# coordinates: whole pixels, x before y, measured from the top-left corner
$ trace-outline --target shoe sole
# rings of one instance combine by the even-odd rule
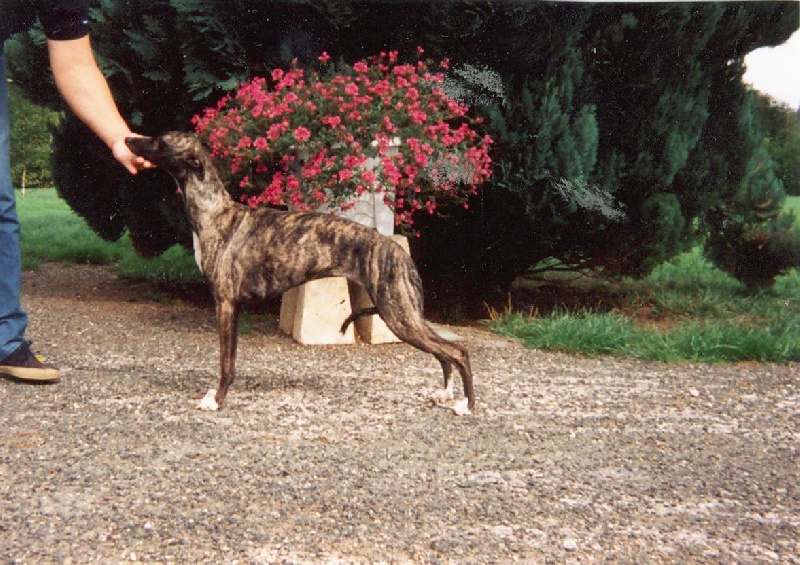
[[[4,366],[0,368],[0,375],[8,376],[20,380],[36,382],[53,382],[60,380],[60,372],[56,369],[43,369],[35,368],[13,367]]]

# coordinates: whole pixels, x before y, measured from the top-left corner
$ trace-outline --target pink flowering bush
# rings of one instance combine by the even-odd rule
[[[357,194],[383,190],[387,204],[394,210],[396,225],[412,226],[412,213],[422,209],[434,214],[439,203],[448,200],[463,204],[490,175],[489,136],[480,136],[471,126],[476,122],[467,118],[467,107],[443,94],[443,74],[430,71],[430,63],[420,59],[414,64],[400,64],[394,51],[341,68],[334,68],[327,53],[319,56],[320,71],[305,72],[294,63],[289,71],[274,70],[270,78],[254,78],[193,119],[193,125],[208,147],[224,181],[249,205],[287,206],[297,210],[338,209],[351,207]],[[447,70],[447,61],[441,62],[441,71]]]

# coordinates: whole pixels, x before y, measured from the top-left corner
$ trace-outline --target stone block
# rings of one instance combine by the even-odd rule
[[[355,343],[354,327],[350,325],[344,335],[340,331],[341,325],[352,311],[346,278],[331,277],[308,282],[295,289],[296,295],[292,296],[290,291],[284,294],[281,310],[281,318],[280,327],[292,335],[295,340],[304,345],[330,345]],[[291,332],[287,331],[291,325]]]
[[[282,296],[279,322],[279,326],[282,331],[290,335],[293,333],[294,319],[297,308],[297,299],[299,292],[299,288],[295,287],[286,292]]]
[[[352,312],[374,306],[362,286],[355,284],[349,284],[346,279],[332,277],[309,282],[283,293],[279,325],[282,331],[293,336],[296,341],[303,344],[350,344],[355,342],[355,331],[363,342],[373,344],[398,342],[399,340],[387,327],[378,315],[366,316],[358,319],[350,325],[344,335],[340,332],[341,325]],[[391,238],[408,253],[409,249],[407,237],[392,234]]]

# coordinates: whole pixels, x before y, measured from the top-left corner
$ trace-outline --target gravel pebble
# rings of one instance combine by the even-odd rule
[[[215,382],[219,356],[212,307],[120,280],[104,267],[51,265],[24,274],[24,296],[35,350],[63,368],[61,384],[37,387],[0,379],[0,555],[7,563],[545,563],[549,562],[700,563],[800,563],[799,365],[720,364],[711,365],[643,363],[610,358],[588,359],[527,349],[475,327],[452,327],[472,353],[479,412],[460,418],[425,401],[441,381],[436,360],[405,345],[301,347],[279,332],[274,315],[253,316],[252,332],[239,338],[239,378],[220,413],[199,412],[194,405]]]

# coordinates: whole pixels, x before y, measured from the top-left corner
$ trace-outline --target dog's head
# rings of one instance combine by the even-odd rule
[[[178,132],[170,132],[154,137],[129,137],[124,140],[133,153],[145,158],[169,173],[180,183],[184,182],[192,172],[200,177],[204,176],[204,164],[205,152],[199,139],[193,134]]]

